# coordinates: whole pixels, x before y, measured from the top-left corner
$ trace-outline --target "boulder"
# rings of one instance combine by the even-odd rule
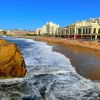
[[[8,77],[6,78],[13,77],[24,77],[25,76],[27,71],[26,72],[26,68],[24,60],[16,44],[8,42],[8,41],[1,39],[0,40],[0,77]]]

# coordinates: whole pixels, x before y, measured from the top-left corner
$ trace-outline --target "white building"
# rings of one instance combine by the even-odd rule
[[[86,38],[95,39],[95,40],[99,38],[100,40],[100,24],[96,22],[88,21],[79,21],[81,22],[77,22],[70,25],[65,28],[60,29],[59,33],[62,35],[66,35],[66,37],[75,38]]]
[[[38,28],[36,31],[37,34],[56,34],[57,28],[59,28],[59,25],[56,24],[52,22],[47,22],[42,28]]]

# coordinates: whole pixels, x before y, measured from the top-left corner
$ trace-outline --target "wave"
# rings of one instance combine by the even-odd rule
[[[84,100],[99,98],[100,96],[100,83],[98,82],[93,82],[90,80],[84,78],[78,74],[76,73],[75,69],[71,64],[70,59],[67,58],[63,55],[52,50],[52,46],[50,46],[43,42],[40,42],[29,39],[17,38],[11,38],[3,37],[6,39],[12,42],[15,42],[20,48],[23,55],[24,56],[28,71],[26,76],[25,77],[25,78],[20,79],[0,80],[0,86],[3,87],[4,88],[1,88],[0,96],[8,98],[10,98],[9,100],[13,97],[14,98],[18,98],[19,100],[24,99],[28,99],[39,100],[43,99],[44,100]],[[7,84],[5,85],[2,86],[2,84]],[[7,87],[5,88],[4,86],[5,86]]]

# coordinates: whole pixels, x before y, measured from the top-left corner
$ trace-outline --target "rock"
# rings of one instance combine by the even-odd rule
[[[18,48],[17,49],[17,45],[13,43],[9,43],[8,41],[0,39],[0,77],[8,77],[6,78],[13,77],[24,77],[26,74],[26,68],[24,60]]]

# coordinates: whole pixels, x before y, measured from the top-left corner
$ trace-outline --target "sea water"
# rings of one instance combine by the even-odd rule
[[[53,47],[46,44],[47,43],[35,41],[30,39],[19,38],[1,37],[0,38],[1,38],[17,44],[24,58],[26,64],[27,72],[26,76],[24,78],[4,79],[0,80],[0,100],[98,100],[100,96],[100,83],[98,82],[93,82],[90,80],[84,78],[78,74],[76,72],[74,68],[71,64],[70,59],[67,58],[63,55],[52,50]]]

